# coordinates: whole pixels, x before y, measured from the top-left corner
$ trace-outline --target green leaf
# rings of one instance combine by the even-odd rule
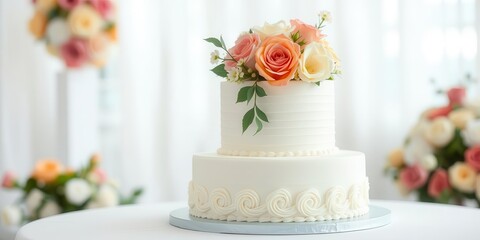
[[[318,86],[320,86],[321,82],[320,81],[313,83],[316,84]]]
[[[244,87],[239,90],[237,98],[237,102],[236,103],[247,101],[247,96],[248,90],[252,87],[246,86],[248,87]]]
[[[243,133],[245,132],[252,123],[254,118],[255,112],[254,113],[254,108],[253,108],[248,111],[247,112],[244,116],[242,120]]]
[[[220,40],[223,48],[226,48],[226,45],[224,41],[222,36],[220,36]]]
[[[212,69],[210,70],[213,72],[217,75],[224,78],[227,77],[227,73],[228,74],[226,70],[225,69],[225,64],[221,64]]]
[[[256,92],[257,96],[262,97],[266,96],[267,95],[264,89],[258,85],[256,85]]]
[[[247,104],[248,104],[254,95],[254,91],[255,93],[254,89],[256,89],[252,86],[251,88],[250,86],[247,92]]]
[[[256,110],[256,113],[258,117],[262,120],[266,122],[270,122],[269,121],[265,113],[261,110],[259,110],[261,109],[257,107],[259,106],[255,106]]]
[[[257,117],[256,119],[255,117],[256,126],[257,124],[257,129],[254,135],[255,135],[263,129],[263,125],[260,119]]]
[[[222,48],[222,43],[219,39],[212,37],[210,38],[203,39],[206,41],[210,43],[211,43],[217,47]]]

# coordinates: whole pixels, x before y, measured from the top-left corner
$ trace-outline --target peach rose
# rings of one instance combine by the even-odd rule
[[[467,164],[478,172],[479,170],[480,172],[480,145],[469,148],[465,153],[465,160]]]
[[[73,35],[84,38],[89,38],[101,32],[103,22],[101,17],[99,14],[91,5],[81,4],[72,10],[68,17],[68,24]]]
[[[452,186],[461,191],[467,193],[472,193],[475,191],[476,173],[474,169],[467,164],[463,162],[456,162],[455,164],[448,169],[449,179],[450,182]]]
[[[426,115],[429,120],[433,120],[436,118],[441,117],[445,117],[449,115],[449,113],[454,109],[450,106],[444,106],[446,107],[441,107],[428,110],[426,113]]]
[[[389,166],[396,168],[398,168],[404,165],[405,164],[404,159],[404,153],[402,148],[397,148],[393,150],[388,154],[388,162]]]
[[[87,49],[89,57],[92,63],[97,66],[100,67],[104,65],[108,56],[108,49],[110,42],[108,37],[104,34],[99,34],[89,39],[87,45]]]
[[[448,181],[448,175],[446,170],[442,169],[438,169],[433,173],[428,186],[428,194],[434,198],[438,198],[444,190],[450,189],[450,185]]]
[[[32,176],[35,179],[40,182],[47,183],[53,182],[62,171],[63,169],[62,165],[57,161],[55,160],[50,159],[46,159],[37,162],[33,171]]]
[[[43,37],[45,33],[47,24],[47,16],[41,12],[39,11],[37,11],[29,22],[29,29],[32,34],[33,34],[35,38],[39,39]]]
[[[48,14],[57,4],[57,0],[38,0],[34,2],[36,9],[36,10],[40,11],[45,14]]]
[[[415,165],[407,167],[402,170],[399,175],[399,178],[402,183],[407,189],[412,190],[417,189],[422,186],[424,185],[427,180],[428,175],[425,169],[424,169],[416,163]]]
[[[244,34],[240,36],[235,42],[235,46],[229,49],[230,53],[236,61],[233,60],[227,55],[225,63],[225,69],[228,71],[233,68],[238,64],[235,62],[244,59],[245,65],[249,68],[254,69],[255,65],[255,53],[257,49],[260,44],[260,38],[257,34],[253,33],[251,34]]]
[[[271,85],[278,86],[287,85],[289,81],[293,78],[298,67],[298,63],[300,56],[300,46],[296,44],[289,38],[283,35],[275,35],[277,36],[268,37],[263,41],[256,53],[255,58],[256,63],[255,66],[261,76],[263,76]]]
[[[321,34],[320,30],[313,26],[305,23],[297,19],[293,19],[289,21],[294,28],[292,32],[292,34],[299,32],[300,36],[299,40],[304,42],[304,44],[301,48],[303,49],[306,45],[314,41],[319,42],[325,35]]]

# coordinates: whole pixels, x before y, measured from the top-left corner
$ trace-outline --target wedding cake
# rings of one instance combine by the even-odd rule
[[[330,220],[356,217],[368,213],[369,187],[365,166],[365,154],[355,151],[339,150],[335,144],[334,85],[333,76],[339,73],[339,60],[324,38],[320,30],[330,17],[327,11],[320,14],[320,24],[314,27],[292,19],[289,24],[283,21],[254,28],[240,36],[233,48],[227,49],[222,39],[210,38],[205,40],[225,50],[226,54],[222,58],[216,50],[212,55],[212,63],[223,62],[211,71],[228,80],[221,83],[221,145],[216,153],[193,154],[193,176],[189,186],[189,211],[192,216],[216,220],[258,222],[301,222]]]

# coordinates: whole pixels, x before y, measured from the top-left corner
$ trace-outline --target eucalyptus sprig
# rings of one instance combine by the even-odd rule
[[[257,129],[254,135],[255,135],[263,129],[263,122],[269,122],[268,118],[264,112],[258,107],[257,102],[257,97],[262,97],[267,96],[266,92],[262,87],[258,85],[259,80],[256,80],[252,86],[248,86],[244,87],[239,90],[236,103],[245,102],[248,104],[253,98],[253,107],[244,114],[242,121],[242,133],[244,133],[253,122],[254,120],[257,127]]]

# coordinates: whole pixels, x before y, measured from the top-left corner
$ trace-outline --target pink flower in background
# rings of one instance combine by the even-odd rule
[[[292,34],[299,32],[300,36],[300,41],[302,41],[305,43],[302,47],[302,49],[308,44],[314,41],[319,42],[326,35],[322,34],[321,34],[320,30],[313,26],[305,23],[297,19],[294,19],[290,20],[291,25],[295,27],[293,31],[292,30]]]
[[[86,41],[79,39],[72,38],[67,42],[63,45],[62,45],[60,50],[60,54],[64,60],[67,66],[73,68],[82,66],[83,64],[87,62],[88,58],[88,54]]]
[[[453,110],[451,105],[448,106],[442,107],[441,107],[430,110],[427,114],[427,118],[430,120],[432,120],[439,117],[444,117],[448,116],[451,111]]]
[[[465,153],[465,160],[468,165],[477,171],[480,171],[480,145],[469,148]]]
[[[58,0],[58,4],[63,8],[67,10],[71,10],[72,9],[78,5],[84,2],[86,0]]]
[[[113,5],[111,1],[112,0],[90,0],[90,2],[92,5],[99,13],[102,17],[107,18],[112,13],[113,9]]]
[[[255,54],[256,50],[260,44],[260,37],[255,33],[244,34],[240,36],[235,42],[235,46],[229,49],[230,54],[232,55],[234,59],[238,61],[242,58],[245,62],[245,65],[251,69],[255,69]],[[237,63],[231,59],[227,54],[225,64],[225,68],[227,71],[235,67]]]
[[[417,165],[410,166],[405,168],[401,171],[399,176],[402,183],[407,189],[412,190],[416,189],[424,185],[427,179],[427,171],[420,166],[421,165],[415,164]]]
[[[437,169],[432,175],[428,188],[428,194],[434,198],[438,198],[444,190],[450,189],[450,185],[448,181],[448,175],[446,170],[442,169]]]
[[[5,188],[13,188],[16,182],[16,176],[11,172],[6,172],[4,176],[3,177],[1,186]]]
[[[98,182],[98,183],[102,184],[100,183],[105,183],[107,179],[107,175],[105,171],[103,169],[97,168],[96,168],[93,173],[94,173]]]
[[[456,105],[462,104],[462,103],[466,96],[466,92],[465,88],[461,87],[456,87],[449,89],[447,92],[448,99],[451,106]]]

